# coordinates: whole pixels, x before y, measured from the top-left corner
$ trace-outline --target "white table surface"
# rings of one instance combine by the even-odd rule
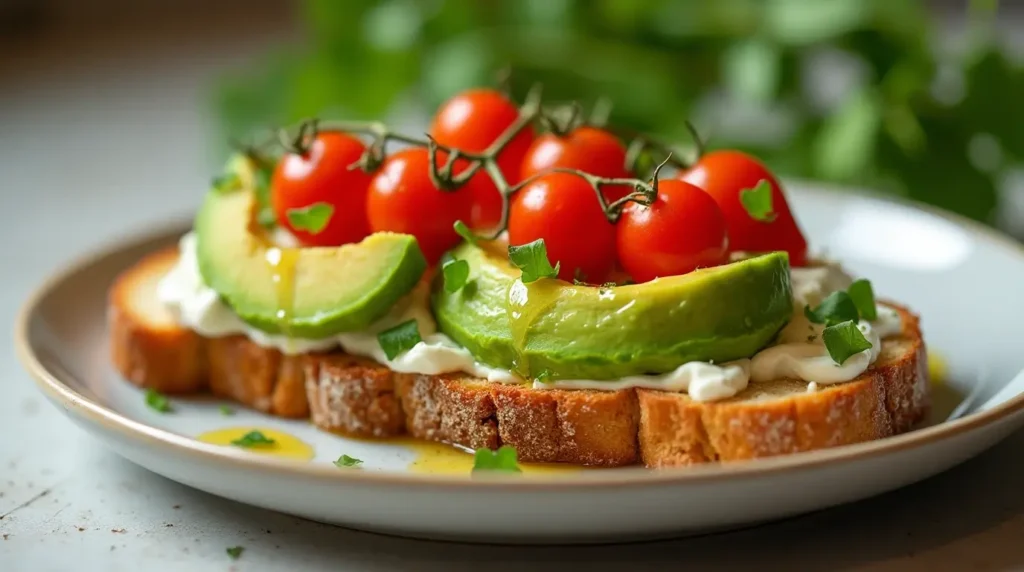
[[[230,502],[181,486],[124,461],[71,424],[41,396],[14,358],[10,326],[0,329],[0,551],[1,571],[90,570],[487,570],[561,569],[568,563],[584,563],[587,569],[661,570],[684,565],[693,569],[830,569],[893,570],[1004,569],[1024,566],[1023,433],[1018,433],[983,456],[934,479],[876,499],[746,531],[676,541],[616,546],[534,548],[462,545],[405,540],[330,527]],[[174,214],[188,213],[196,204],[212,169],[204,154],[210,118],[203,89],[211,75],[251,53],[245,39],[218,40],[217,25],[209,25],[187,40],[142,52],[126,52],[102,41],[86,44],[71,57],[60,56],[58,47],[31,47],[0,60],[0,256],[0,322],[12,325],[18,306],[43,277],[80,252]],[[231,562],[224,549],[237,545],[246,547],[241,559]]]

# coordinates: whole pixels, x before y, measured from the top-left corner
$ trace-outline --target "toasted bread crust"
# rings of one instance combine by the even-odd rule
[[[171,248],[151,254],[117,278],[110,291],[108,299],[108,320],[111,339],[111,359],[117,369],[127,380],[140,387],[153,389],[168,394],[185,394],[203,391],[206,386],[207,366],[204,340],[193,332],[170,323],[162,316],[151,317],[148,306],[156,301],[154,278],[164,275],[176,262],[178,255],[176,249]]]
[[[765,384],[754,384],[733,399],[697,403],[684,394],[647,390],[610,391],[537,389],[522,385],[492,383],[462,375],[425,375],[397,373],[373,361],[338,352],[290,356],[258,345],[241,335],[207,340],[148,310],[138,299],[155,295],[155,283],[175,263],[177,252],[173,248],[148,257],[117,279],[109,298],[112,362],[121,374],[134,384],[174,395],[209,391],[265,413],[294,418],[309,418],[322,430],[358,437],[385,438],[404,434],[472,449],[513,445],[521,461],[613,466],[641,463],[653,467],[740,460],[805,451],[876,439],[906,431],[925,416],[929,403],[927,362],[917,317],[895,304],[904,321],[902,336],[885,342],[877,364],[855,380],[807,393],[805,383],[792,381],[770,382],[777,396],[762,395]]]
[[[305,361],[303,370],[305,379],[304,394],[308,401],[313,423],[323,430],[356,437],[372,437],[381,438],[404,434],[405,420],[395,389],[396,379],[402,376],[369,360],[340,353],[310,356]]]
[[[900,338],[883,342],[883,349],[875,365],[853,381],[821,388],[815,392],[801,391],[807,384],[789,381],[767,382],[774,385],[792,384],[781,397],[758,398],[758,383],[731,399],[714,402],[695,402],[686,395],[647,390],[637,390],[641,413],[640,440],[644,463],[651,467],[685,465],[717,461],[730,461],[796,453],[877,439],[906,431],[923,418],[929,406],[926,358],[917,318],[905,309],[898,307],[905,328]]]

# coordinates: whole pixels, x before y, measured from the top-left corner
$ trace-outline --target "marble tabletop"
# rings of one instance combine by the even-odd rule
[[[980,457],[935,478],[874,499],[744,531],[665,542],[610,546],[529,548],[425,542],[368,534],[317,524],[224,500],[176,484],[122,460],[76,427],[42,397],[14,358],[10,326],[0,331],[0,508],[0,571],[89,570],[469,570],[557,570],[569,563],[583,563],[588,570],[659,570],[683,566],[695,569],[962,570],[1024,568],[1024,495],[1020,494],[1024,467],[1024,433],[1017,433]],[[120,51],[108,45],[79,50],[61,66],[40,66],[40,62],[57,60],[56,47],[24,50],[0,62],[0,256],[5,268],[0,285],[0,323],[12,324],[19,304],[46,275],[83,250],[175,215],[187,213],[195,205],[213,167],[204,155],[211,119],[204,87],[212,75],[249,55],[254,47],[241,38],[219,43],[215,26],[190,41],[144,53]],[[227,547],[244,546],[239,560],[228,558]]]

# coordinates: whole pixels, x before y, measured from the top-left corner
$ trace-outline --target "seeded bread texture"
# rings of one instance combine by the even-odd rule
[[[309,418],[324,431],[362,438],[383,438],[405,435],[471,449],[514,445],[521,461],[607,466],[643,464],[654,468],[782,455],[878,439],[907,431],[925,416],[930,403],[925,348],[916,316],[896,304],[905,325],[901,335],[884,341],[878,362],[856,380],[809,391],[807,383],[790,380],[754,383],[734,398],[713,402],[696,402],[684,394],[647,390],[610,391],[535,389],[528,385],[490,383],[461,374],[427,375],[397,373],[373,361],[337,352],[291,356],[257,345],[241,335],[208,340],[178,326],[156,299],[156,285],[178,258],[174,249],[152,254],[121,275],[110,292],[109,319],[112,363],[133,384],[170,394],[213,393],[259,411],[290,418]]]

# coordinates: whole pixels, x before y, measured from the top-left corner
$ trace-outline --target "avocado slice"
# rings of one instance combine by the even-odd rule
[[[464,243],[451,252],[455,258],[468,261],[470,273],[467,285],[452,294],[446,291],[438,278],[433,287],[432,304],[440,330],[469,350],[482,363],[511,369],[527,379],[575,379],[608,380],[626,376],[665,373],[688,361],[727,361],[749,356],[767,344],[788,321],[793,311],[788,258],[784,252],[769,253],[733,263],[640,284],[606,287],[576,285],[556,279],[542,279],[526,285],[519,280],[520,273],[494,245]]]
[[[395,303],[418,283],[426,268],[426,262],[414,236],[394,233],[374,233],[359,243],[327,248],[279,248],[272,243],[268,234],[255,220],[260,206],[253,188],[251,173],[241,172],[238,179],[243,182],[236,190],[209,190],[195,221],[198,261],[202,278],[245,322],[264,332],[306,339],[321,339],[343,332],[364,329],[389,311]],[[235,159],[230,165],[242,170],[251,168],[248,162]]]

